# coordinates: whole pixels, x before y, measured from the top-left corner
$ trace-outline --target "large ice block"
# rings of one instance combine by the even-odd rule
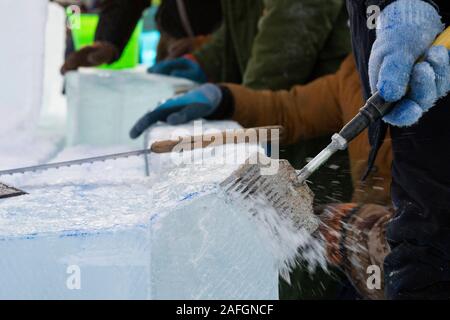
[[[2,49],[0,55],[0,137],[17,129],[21,131],[34,128],[41,108],[44,64],[44,47],[46,15],[48,0],[1,0],[0,5],[1,16],[0,23]]]
[[[170,98],[178,92],[191,88],[195,85],[187,80],[157,75],[148,74],[144,72],[120,71],[112,71],[92,69],[85,69],[78,72],[71,72],[66,77],[66,88],[68,103],[68,126],[67,141],[69,146],[84,144],[103,146],[122,144],[137,146],[142,145],[142,140],[130,140],[129,132],[134,123],[147,112],[155,108],[163,100]]]
[[[244,206],[227,198],[217,186],[239,165],[223,165],[211,158],[202,165],[171,165],[169,155],[152,155],[155,164],[161,162],[161,166],[155,165],[149,178],[143,177],[143,162],[141,158],[133,158],[8,178],[4,182],[24,189],[29,195],[0,201],[0,299],[98,299],[102,298],[119,299],[273,299],[278,298],[278,258],[271,249],[270,242]],[[93,151],[83,146],[64,151],[56,160],[64,160],[91,155]],[[96,154],[116,151],[96,149]],[[206,154],[212,157],[223,154],[217,149],[216,155]]]
[[[227,201],[225,196],[218,192],[213,192],[200,197],[195,194],[186,195],[185,199],[190,201],[190,205],[179,208],[161,220],[161,227],[156,226],[152,227],[151,278],[152,298],[159,299],[278,299],[278,268],[269,241],[259,233],[256,223],[245,209]]]

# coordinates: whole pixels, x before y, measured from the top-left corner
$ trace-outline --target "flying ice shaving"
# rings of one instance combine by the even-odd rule
[[[327,270],[327,264],[324,246],[320,240],[314,238],[305,228],[299,228],[295,226],[293,221],[286,217],[282,217],[274,208],[270,206],[266,200],[259,196],[253,197],[247,199],[243,199],[239,204],[242,209],[241,211],[252,218],[256,225],[260,233],[267,241],[270,246],[270,250],[274,257],[281,276],[287,283],[290,283],[290,272],[299,265],[306,265],[312,274],[318,267]],[[221,196],[226,198],[226,201],[235,201],[233,196],[222,194]]]

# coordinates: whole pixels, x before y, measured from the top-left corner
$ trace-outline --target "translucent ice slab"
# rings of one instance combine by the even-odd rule
[[[69,73],[66,77],[66,87],[68,103],[68,133],[67,138],[69,146],[84,144],[103,146],[118,144],[124,144],[136,146],[140,146],[142,141],[129,139],[129,132],[133,124],[148,111],[155,108],[160,101],[170,98],[176,93],[193,87],[193,83],[187,80],[148,74],[144,72],[116,71],[110,71],[85,69],[81,71]]]
[[[149,178],[143,177],[143,163],[140,157],[9,178],[3,182],[25,189],[30,195],[0,201],[0,299],[83,299],[167,299],[171,298],[196,299],[273,299],[278,297],[278,262],[267,239],[244,207],[229,201],[217,187],[239,164],[225,165],[211,159],[202,165],[172,165],[166,155],[152,155],[161,159],[163,166],[155,166]],[[65,150],[56,160],[63,160],[84,156],[93,151],[85,148]],[[115,151],[110,149],[96,152],[101,153]]]

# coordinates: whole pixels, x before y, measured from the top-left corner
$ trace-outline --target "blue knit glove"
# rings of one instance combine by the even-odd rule
[[[133,127],[130,133],[130,137],[134,139],[138,138],[145,130],[159,121],[167,122],[171,125],[177,125],[186,123],[198,119],[207,117],[214,114],[221,102],[222,98],[222,94],[221,90],[218,86],[211,84],[205,84],[185,94],[170,99],[158,106],[155,110],[148,113],[139,120]]]
[[[433,6],[421,0],[398,0],[383,9],[378,21],[377,38],[373,46],[369,64],[369,73],[372,92],[378,91],[385,100],[389,102],[399,101],[391,113],[383,119],[394,126],[410,126],[416,123],[424,113],[430,109],[438,99],[446,95],[450,88],[449,82],[450,78],[449,55],[447,49],[443,47],[435,47],[428,50],[437,36],[443,29],[440,16]],[[415,63],[422,55],[426,55],[425,62]]]
[[[152,73],[160,74],[189,79],[196,82],[201,83],[206,83],[208,78],[198,63],[190,59],[182,57],[172,60],[165,61],[158,63],[147,71]]]

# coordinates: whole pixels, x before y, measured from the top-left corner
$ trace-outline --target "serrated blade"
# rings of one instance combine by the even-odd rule
[[[26,167],[4,170],[0,171],[0,176],[22,174],[33,172],[45,171],[51,169],[57,169],[65,167],[79,166],[85,164],[100,162],[103,162],[109,160],[116,160],[118,159],[139,156],[151,153],[151,149],[145,149],[141,150],[133,151],[129,152],[119,153],[107,155],[67,161]]]

